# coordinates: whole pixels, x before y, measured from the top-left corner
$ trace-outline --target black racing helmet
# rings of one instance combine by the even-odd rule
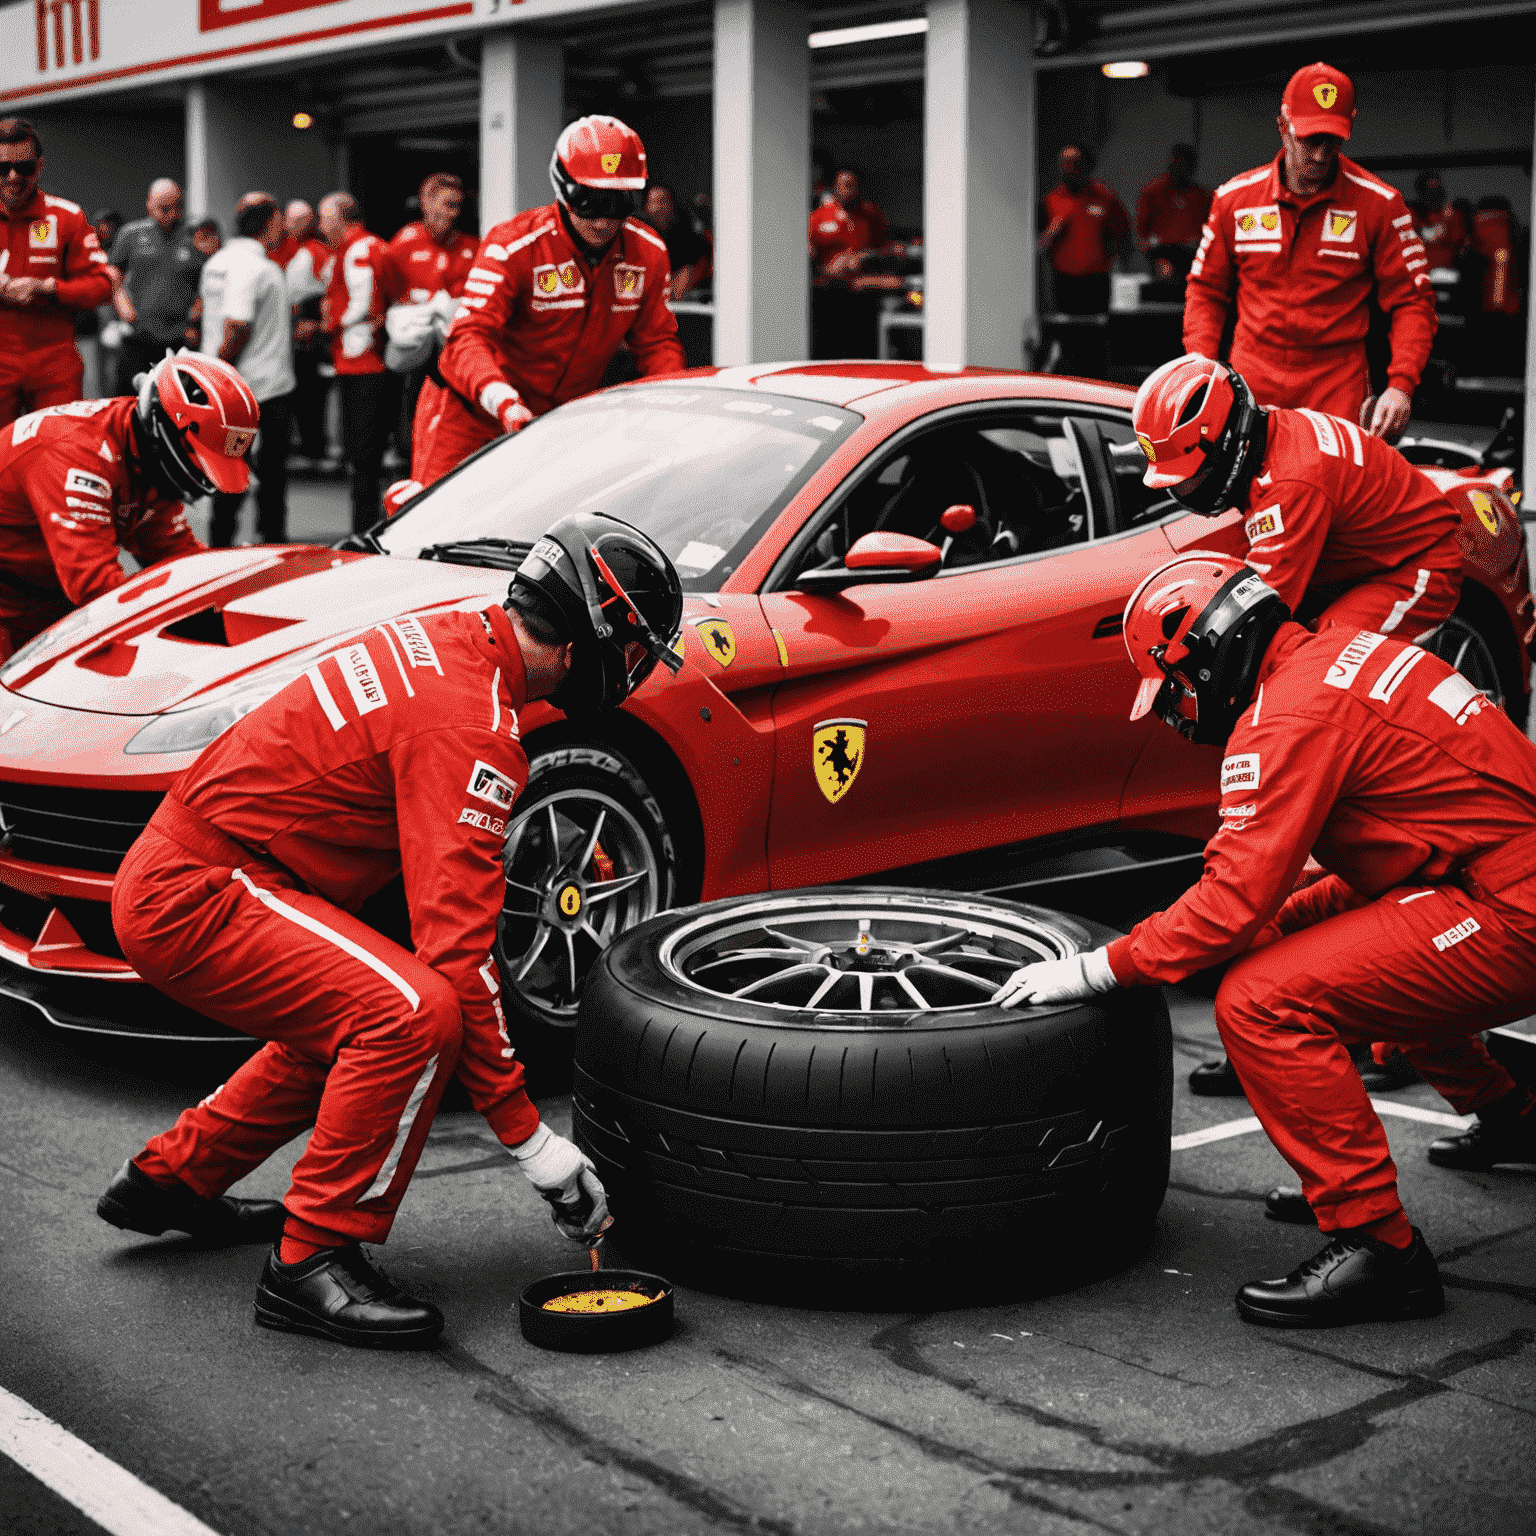
[[[531,615],[574,648],[571,671],[549,702],[575,720],[621,706],[660,662],[676,674],[683,662],[678,650],[684,604],[681,582],[670,560],[654,541],[628,523],[605,514],[577,513],[560,520],[538,541],[520,566],[509,589],[507,606]]]

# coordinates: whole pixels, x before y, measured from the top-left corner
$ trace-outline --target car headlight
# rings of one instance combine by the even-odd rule
[[[90,627],[93,618],[87,607],[77,609],[34,637],[8,658],[0,672],[0,685],[7,685],[29,667],[37,657],[55,648],[61,648],[78,636],[79,632]]]
[[[128,741],[123,750],[129,754],[158,754],[181,753],[200,750],[210,744],[237,722],[301,675],[309,663],[307,659],[303,665],[277,668],[230,690],[216,701],[161,715],[149,721]]]

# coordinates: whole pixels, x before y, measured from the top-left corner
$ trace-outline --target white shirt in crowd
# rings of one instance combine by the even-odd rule
[[[293,361],[291,299],[283,270],[273,263],[256,239],[237,236],[203,266],[200,286],[203,305],[202,351],[216,356],[223,339],[224,321],[230,320],[251,325],[250,335],[235,365],[260,403],[292,392],[296,385]]]

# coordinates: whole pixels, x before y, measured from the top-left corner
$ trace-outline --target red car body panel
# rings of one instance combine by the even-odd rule
[[[1093,827],[1144,828],[1202,840],[1214,830],[1218,750],[1193,748],[1152,719],[1126,719],[1134,683],[1118,628],[1125,601],[1144,574],[1185,547],[1243,550],[1239,516],[1166,520],[1111,537],[900,584],[857,586],[833,595],[771,589],[769,575],[811,516],[893,435],[936,412],[993,402],[1057,402],[1128,415],[1131,390],[1087,381],[976,370],[942,375],[913,364],[802,364],[695,371],[676,380],[694,387],[753,388],[841,405],[862,417],[793,497],[716,593],[687,595],[683,670],[675,677],[659,668],[625,709],[674,756],[698,811],[704,836],[703,899],[846,879]],[[502,598],[505,571],[298,546],[206,553],[158,567],[68,618],[0,675],[0,782],[62,791],[163,791],[197,753],[127,754],[126,745],[148,722],[275,665],[296,669],[340,638],[405,612]],[[0,899],[0,958],[29,971],[135,982],[130,967],[81,941],[68,912],[109,899],[111,873],[25,861],[0,848],[0,888],[55,907],[37,933],[17,931]],[[1463,504],[1468,576],[1493,594],[1521,639],[1532,625],[1523,536],[1503,477],[1425,470]],[[816,774],[816,727],[838,721],[863,722],[859,765],[845,791],[830,799]],[[541,703],[523,712],[523,735],[532,752],[560,716]],[[202,626],[210,612],[222,615],[222,636],[210,643]]]

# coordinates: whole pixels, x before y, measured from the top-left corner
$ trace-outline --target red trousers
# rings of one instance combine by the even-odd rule
[[[81,399],[84,363],[73,340],[43,349],[11,351],[0,344],[0,429],[32,411]]]
[[[472,453],[502,435],[500,427],[481,412],[471,409],[457,393],[429,379],[422,387],[413,419],[411,477],[425,487],[442,478]]]
[[[1357,423],[1361,407],[1371,393],[1369,370],[1363,342],[1354,345],[1322,350],[1314,358],[1303,360],[1294,352],[1281,356],[1233,345],[1231,363],[1252,390],[1257,404],[1295,408],[1310,408]]]
[[[1216,997],[1216,1019],[1226,1051],[1270,1140],[1298,1175],[1323,1231],[1362,1225],[1401,1211],[1387,1138],[1347,1050],[1353,1043],[1382,1042],[1397,1045],[1420,1074],[1462,1114],[1469,1114],[1514,1088],[1512,1077],[1488,1055],[1478,1033],[1536,1010],[1536,918],[1525,908],[1536,906],[1536,880],[1501,895],[1479,899],[1456,887],[1403,887],[1373,900],[1360,897],[1334,876],[1295,893],[1249,951],[1231,967]]]
[[[1330,625],[1395,635],[1402,639],[1419,641],[1451,616],[1457,606],[1462,584],[1462,555],[1453,535],[1448,537],[1418,560],[1398,569],[1363,581],[1328,604],[1311,626],[1317,632]]]
[[[202,1196],[216,1197],[311,1125],[314,1129],[283,1202],[290,1216],[326,1232],[376,1243],[386,1238],[459,1055],[462,1030],[457,994],[445,978],[322,897],[299,890],[285,870],[242,855],[233,843],[220,855],[205,837],[196,850],[165,834],[159,813],[131,850],[114,883],[113,922],[124,951],[143,978],[175,1000],[268,1043],[219,1088],[148,1143],[145,1166],[152,1174],[168,1170]]]

